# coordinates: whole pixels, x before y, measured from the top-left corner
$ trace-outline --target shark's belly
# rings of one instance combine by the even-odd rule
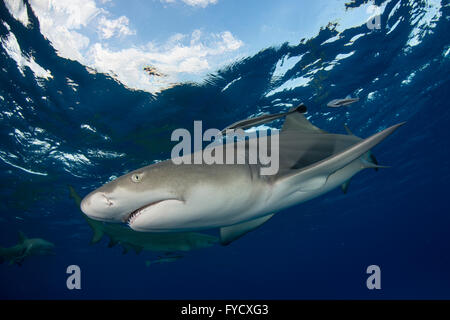
[[[363,167],[359,158],[346,166],[330,175],[324,185],[316,189],[307,191],[296,190],[295,187],[289,189],[282,185],[276,186],[272,193],[272,197],[266,204],[264,207],[259,208],[258,212],[255,214],[255,218],[269,214],[278,212],[285,209],[320,196],[340,186],[347,181],[354,175],[363,169]]]

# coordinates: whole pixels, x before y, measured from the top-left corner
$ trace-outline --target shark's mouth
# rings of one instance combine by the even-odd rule
[[[164,200],[159,200],[148,204],[133,211],[127,215],[123,218],[123,221],[129,225],[133,224],[133,223],[143,212],[144,211],[150,207],[154,206],[162,202],[169,200],[180,200],[178,199],[162,199]]]

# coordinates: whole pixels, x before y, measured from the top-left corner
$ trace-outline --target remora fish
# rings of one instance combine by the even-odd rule
[[[23,232],[19,232],[19,240],[17,245],[10,247],[6,248],[0,247],[0,264],[8,260],[10,265],[14,263],[18,265],[22,264],[25,258],[35,255],[54,255],[54,244],[50,242],[40,238],[33,238],[31,239],[27,238]]]
[[[163,257],[159,256],[156,260],[150,261],[147,260],[145,263],[148,268],[151,264],[159,264],[163,263],[174,262],[184,257],[181,255],[175,255],[173,256],[169,256]]]
[[[347,97],[343,99],[335,99],[330,101],[327,105],[329,107],[340,107],[349,105],[358,101],[359,101],[359,98],[353,98]]]
[[[283,117],[296,112],[300,113],[304,113],[308,110],[304,104],[301,104],[296,107],[291,109],[287,112],[276,114],[267,114],[252,118],[239,121],[232,124],[228,126],[221,131],[222,134],[225,134],[227,130],[236,129],[247,129],[254,126],[272,121]]]
[[[81,203],[81,210],[93,219],[119,222],[125,220],[133,230],[152,232],[173,232],[220,228],[221,244],[227,244],[259,226],[272,217],[274,213],[318,196],[346,183],[354,175],[365,168],[374,168],[381,167],[371,161],[370,150],[400,127],[403,123],[392,126],[366,139],[362,139],[355,136],[329,133],[313,125],[299,111],[288,114],[279,135],[279,172],[271,176],[260,175],[260,164],[226,164],[183,164],[177,165],[168,160],[135,170],[108,183],[87,195]],[[250,142],[246,141],[245,147],[252,146]]]
[[[112,247],[118,244],[122,246],[124,254],[132,249],[139,254],[142,250],[147,251],[160,251],[164,252],[183,251],[189,251],[195,249],[204,248],[212,246],[218,242],[218,238],[207,234],[190,232],[170,233],[146,233],[138,232],[118,224],[108,224],[94,220],[83,214],[82,215],[94,232],[91,244],[98,243],[104,235],[108,236],[110,240],[108,247]],[[69,186],[70,194],[79,208],[81,199],[72,186]]]

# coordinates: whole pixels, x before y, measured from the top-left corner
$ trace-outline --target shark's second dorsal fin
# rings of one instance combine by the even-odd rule
[[[282,130],[283,131],[291,130],[295,130],[299,132],[308,133],[327,133],[327,132],[315,126],[305,118],[305,117],[302,113],[298,112],[293,112],[295,113],[288,114],[283,125]],[[292,111],[298,108],[299,107],[295,107],[288,110]]]
[[[344,127],[345,129],[347,134],[350,135],[354,135],[347,125],[345,124],[344,123]]]
[[[220,239],[222,245],[226,245],[241,237],[247,233],[255,229],[264,223],[271,218],[275,214],[268,214],[270,215],[263,216],[252,220],[237,224],[220,228]]]
[[[27,238],[23,232],[21,231],[19,231],[18,234],[18,240],[21,245]]]

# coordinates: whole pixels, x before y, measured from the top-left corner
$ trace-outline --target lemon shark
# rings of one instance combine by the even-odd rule
[[[190,232],[176,233],[147,233],[137,232],[131,229],[118,224],[104,223],[100,221],[94,220],[83,214],[81,214],[93,231],[92,244],[98,243],[104,236],[108,236],[110,240],[107,247],[112,247],[118,244],[122,246],[124,255],[133,249],[138,255],[142,251],[160,251],[165,252],[188,251],[212,246],[218,242],[218,238],[207,234]],[[82,199],[77,193],[72,186],[69,186],[70,195],[74,200],[79,208]]]
[[[54,244],[50,242],[40,238],[27,238],[23,232],[19,232],[18,236],[19,240],[17,244],[13,246],[5,248],[0,247],[0,263],[3,263],[4,261],[8,261],[10,265],[15,264],[21,266],[25,258],[32,256],[39,255],[54,255]]]
[[[261,175],[260,167],[264,164],[217,164],[176,164],[170,159],[129,172],[91,192],[81,201],[81,210],[92,219],[113,222],[126,222],[133,230],[147,232],[182,232],[215,228],[220,228],[221,244],[227,244],[263,224],[277,212],[322,195],[337,187],[346,185],[352,176],[366,168],[377,168],[381,167],[373,161],[370,150],[391,134],[404,123],[394,125],[365,139],[360,138],[352,134],[340,134],[330,133],[317,127],[305,118],[302,110],[287,113],[279,134],[279,171],[273,175]],[[254,145],[250,139],[246,139],[244,146],[234,142],[234,148],[244,148],[248,151]],[[262,119],[256,118],[255,123],[260,124]],[[245,127],[252,122],[246,121]],[[253,139],[261,139],[260,135]]]

